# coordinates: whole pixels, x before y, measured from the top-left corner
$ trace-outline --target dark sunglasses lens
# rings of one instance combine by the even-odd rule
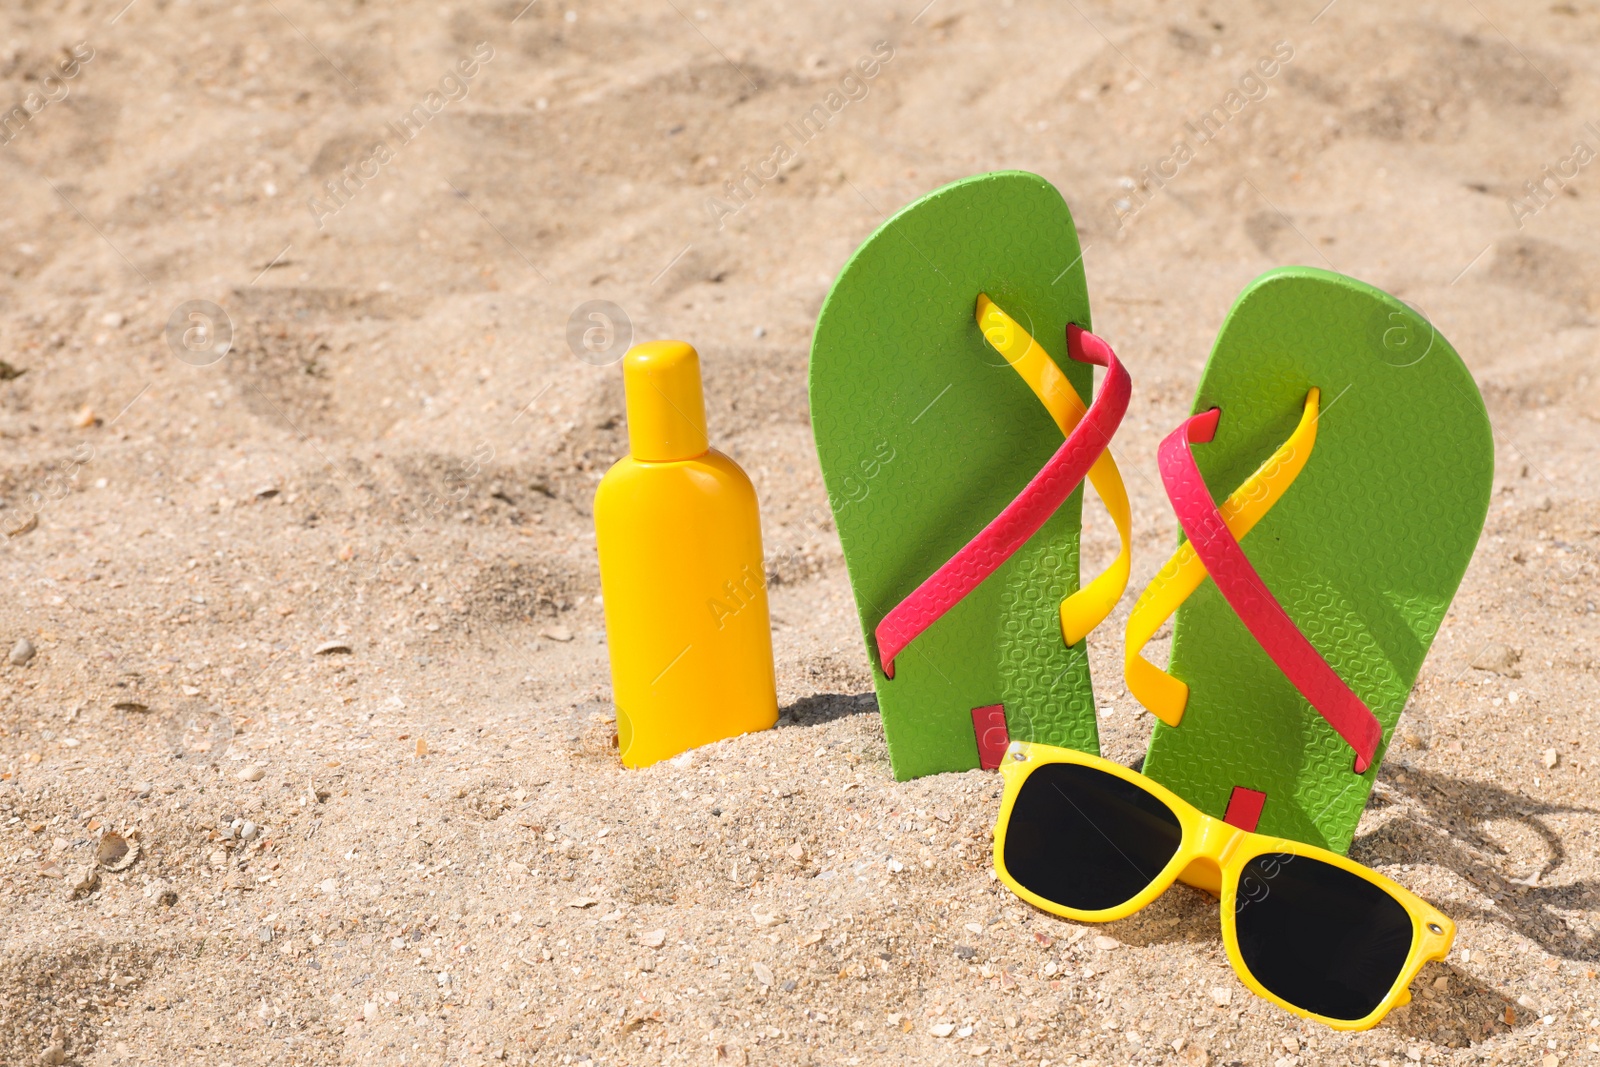
[[[1395,984],[1409,954],[1414,933],[1412,919],[1403,906],[1380,887],[1341,868],[1313,858],[1277,852],[1254,858],[1241,871],[1235,906],[1236,932],[1243,963],[1262,986],[1292,1005],[1332,1019],[1358,1020],[1373,1012]]]
[[[1178,819],[1165,804],[1133,783],[1103,771],[1078,764],[1045,763],[1033,770],[1019,788],[1004,835],[1001,863],[1017,882],[1037,895],[1063,906],[1086,911],[1103,910],[1128,901],[1153,882],[1179,848],[1182,834]]]

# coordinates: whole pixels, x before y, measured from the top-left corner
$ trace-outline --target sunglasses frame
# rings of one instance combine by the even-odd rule
[[[1412,1000],[1409,987],[1424,963],[1445,958],[1456,934],[1455,922],[1398,883],[1339,854],[1312,845],[1246,831],[1204,813],[1162,785],[1129,768],[1094,755],[1037,743],[1011,742],[1002,762],[1003,798],[994,833],[993,871],[1016,896],[1047,912],[1079,922],[1106,922],[1124,918],[1144,908],[1179,880],[1220,898],[1222,935],[1227,955],[1236,975],[1253,993],[1295,1014],[1347,1032],[1372,1028],[1391,1010]],[[1237,939],[1235,905],[1243,869],[1250,860],[1274,852],[1309,858],[1337,867],[1375,885],[1403,907],[1412,920],[1413,936],[1405,963],[1385,997],[1368,1015],[1355,1020],[1326,1017],[1296,1006],[1263,987],[1244,963]],[[1158,875],[1138,895],[1112,908],[1090,911],[1069,908],[1033,893],[1013,878],[1003,862],[1005,834],[1016,798],[1031,771],[1048,764],[1076,764],[1099,770],[1135,785],[1165,804],[1178,820],[1181,831],[1180,846]]]

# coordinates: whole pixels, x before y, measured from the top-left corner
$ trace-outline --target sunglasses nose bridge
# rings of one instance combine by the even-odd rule
[[[1244,832],[1220,819],[1205,817],[1201,821],[1198,829],[1186,844],[1198,857],[1203,857],[1219,867],[1223,866],[1244,838]]]
[[[1222,868],[1242,837],[1241,831],[1217,819],[1204,818],[1194,832],[1184,841],[1183,848],[1192,857],[1177,876],[1179,881],[1219,898],[1222,894]]]
[[[1196,856],[1177,874],[1177,880],[1220,899],[1222,874],[1220,866],[1213,860],[1204,856]]]

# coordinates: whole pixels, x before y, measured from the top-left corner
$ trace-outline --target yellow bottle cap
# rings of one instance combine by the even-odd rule
[[[662,462],[692,459],[708,452],[708,444],[698,352],[686,342],[667,340],[642,343],[628,350],[623,362],[630,451],[635,461]]]

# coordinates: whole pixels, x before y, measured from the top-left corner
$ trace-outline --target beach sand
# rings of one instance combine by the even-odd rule
[[[1596,191],[1588,165],[1600,147],[1600,18],[1592,5],[1296,3],[855,4],[259,3],[97,0],[9,5],[0,16],[0,105],[18,104],[0,150],[0,348],[1,650],[0,675],[0,1064],[264,1064],[1575,1064],[1600,1061],[1600,646]],[[1428,660],[1352,851],[1460,921],[1456,951],[1418,976],[1414,1001],[1367,1034],[1338,1034],[1252,997],[1227,966],[1214,901],[1181,885],[1133,919],[1089,929],[1030,910],[988,870],[999,779],[982,771],[895,784],[889,772],[866,656],[812,446],[804,382],[811,326],[833,276],[886,215],[952,179],[1008,167],[1046,175],[1076,214],[1097,328],[1130,368],[1135,396],[1117,443],[1137,522],[1131,594],[1090,644],[1106,754],[1134,761],[1152,725],[1120,681],[1121,623],[1175,537],[1155,468],[1155,444],[1180,418],[1231,298],[1260,271],[1295,263],[1342,270],[1413,302],[1450,338],[1478,379],[1497,433],[1494,500],[1480,547]],[[590,511],[595,482],[626,447],[619,367],[566,341],[574,313],[589,300],[615,304],[630,323],[610,340],[682,337],[702,352],[712,440],[746,467],[763,502],[781,725],[636,773],[618,766]],[[137,860],[84,881],[105,832],[138,842]],[[1115,531],[1090,501],[1084,569],[1110,561]]]

